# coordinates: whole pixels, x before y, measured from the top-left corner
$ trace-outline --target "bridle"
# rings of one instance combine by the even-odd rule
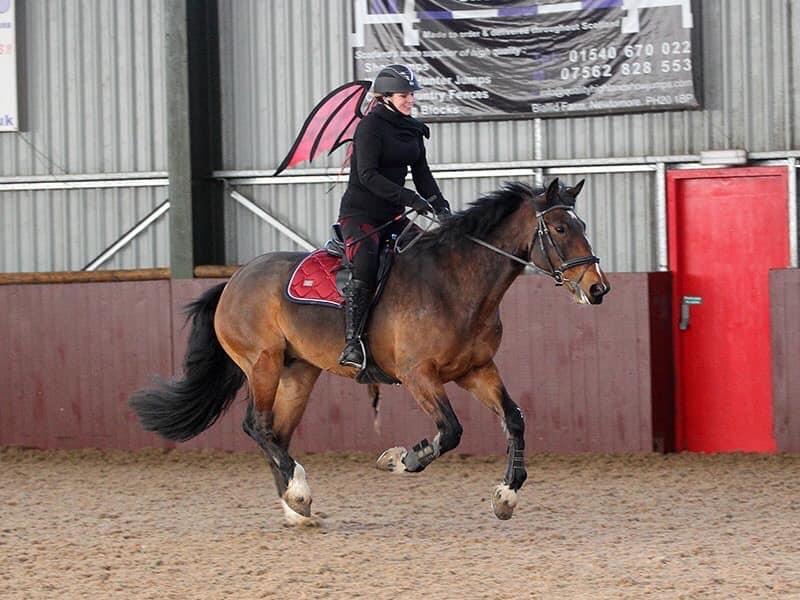
[[[574,212],[574,208],[568,205],[555,205],[536,212],[537,222],[537,227],[531,243],[527,261],[472,236],[466,236],[472,241],[512,260],[521,264],[537,273],[551,277],[557,287],[569,283],[578,286],[589,268],[583,269],[579,278],[574,281],[567,278],[563,273],[568,270],[583,265],[590,265],[599,263],[599,258],[592,254],[567,260],[551,236],[544,215],[558,209]],[[549,270],[541,268],[534,263],[530,259],[537,240],[542,254],[548,262]],[[561,261],[559,266],[554,265],[546,248],[546,242],[551,246]]]
[[[560,286],[569,280],[564,276],[564,272],[577,266],[597,264],[601,260],[596,256],[591,254],[567,260],[562,253],[550,234],[544,216],[553,210],[562,209],[571,212],[580,220],[574,212],[573,208],[567,205],[556,205],[541,211],[537,211],[537,229],[531,245],[531,250],[538,237],[541,252],[546,259],[550,268],[549,272],[535,266],[537,271],[553,278],[556,286]],[[555,267],[545,246],[545,237],[561,261],[561,266]],[[578,285],[588,269],[582,271],[580,277],[573,284]]]

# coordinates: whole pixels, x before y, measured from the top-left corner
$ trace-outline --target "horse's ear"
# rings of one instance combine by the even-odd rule
[[[559,194],[559,179],[555,178],[549,185],[546,192],[546,202],[548,206],[552,205],[558,198]]]
[[[582,179],[578,184],[571,188],[566,191],[574,198],[579,194],[583,187],[586,179]]]

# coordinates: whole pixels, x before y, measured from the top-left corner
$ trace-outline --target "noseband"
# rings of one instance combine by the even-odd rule
[[[562,209],[574,212],[573,207],[566,205],[555,205],[544,210],[536,212],[537,222],[537,228],[531,243],[527,261],[470,235],[466,236],[470,240],[497,253],[523,265],[537,273],[548,276],[553,279],[556,286],[561,286],[568,282],[578,285],[588,269],[584,269],[576,281],[569,280],[564,275],[564,271],[583,265],[599,264],[600,259],[594,255],[590,255],[566,260],[558,246],[552,238],[546,223],[544,216],[553,210]],[[542,253],[549,264],[549,270],[542,269],[530,260],[537,239]],[[546,248],[545,239],[555,251],[561,262],[560,266],[556,267],[551,260]]]
[[[563,209],[574,213],[574,209],[567,205],[555,205],[544,210],[536,212],[537,220],[537,229],[531,244],[531,250],[538,240],[539,247],[549,266],[549,271],[541,268],[530,262],[536,272],[549,276],[554,280],[556,286],[560,286],[569,281],[564,275],[564,272],[578,266],[596,264],[601,260],[593,254],[567,260],[551,236],[544,217],[548,213],[557,209]],[[551,260],[545,244],[545,239],[555,251],[561,262],[560,266],[556,267]],[[579,284],[588,269],[584,269],[575,284]]]

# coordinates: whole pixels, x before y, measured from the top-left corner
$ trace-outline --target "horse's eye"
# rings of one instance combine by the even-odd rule
[[[555,228],[556,232],[560,234],[564,234],[566,229],[565,228],[563,225],[556,225]]]

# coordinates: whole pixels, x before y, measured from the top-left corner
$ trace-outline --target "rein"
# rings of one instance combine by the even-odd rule
[[[494,252],[521,264],[538,274],[546,275],[552,278],[556,286],[561,286],[568,282],[578,284],[586,272],[586,268],[581,274],[577,281],[573,282],[564,276],[564,271],[578,266],[595,264],[599,263],[599,258],[594,255],[590,255],[566,260],[558,246],[552,238],[544,218],[546,214],[554,210],[559,209],[574,211],[572,207],[565,205],[555,205],[544,210],[536,212],[537,220],[537,228],[531,244],[531,251],[538,237],[541,252],[549,263],[550,270],[542,269],[530,260],[527,261],[475,237],[468,235],[468,239]],[[545,237],[561,260],[561,266],[555,267],[545,247]]]
[[[346,246],[351,246],[381,231],[396,222],[401,220],[412,212],[413,212],[413,209],[409,209],[404,212],[394,217],[390,220],[386,222],[372,230],[348,242],[344,242]]]
[[[579,278],[574,282],[564,276],[564,272],[575,267],[600,263],[600,259],[595,254],[566,260],[550,234],[544,216],[553,210],[562,209],[574,212],[573,208],[567,205],[555,205],[542,211],[536,211],[537,223],[537,228],[531,243],[531,254],[534,245],[538,239],[540,249],[549,264],[550,270],[543,269],[531,261],[527,261],[473,236],[466,235],[467,239],[496,253],[520,264],[538,274],[547,276],[554,280],[555,286],[561,286],[567,283],[579,284],[586,272],[585,268]],[[368,233],[351,240],[348,245],[354,244],[370,236],[409,215],[414,209],[409,209]],[[402,247],[398,244],[415,221],[412,219],[397,239],[396,250],[400,254],[409,249],[420,237],[424,231],[420,232],[408,243]],[[556,267],[553,263],[547,251],[545,244],[545,238],[561,260],[560,266]],[[440,222],[435,216],[425,216],[433,222]]]

